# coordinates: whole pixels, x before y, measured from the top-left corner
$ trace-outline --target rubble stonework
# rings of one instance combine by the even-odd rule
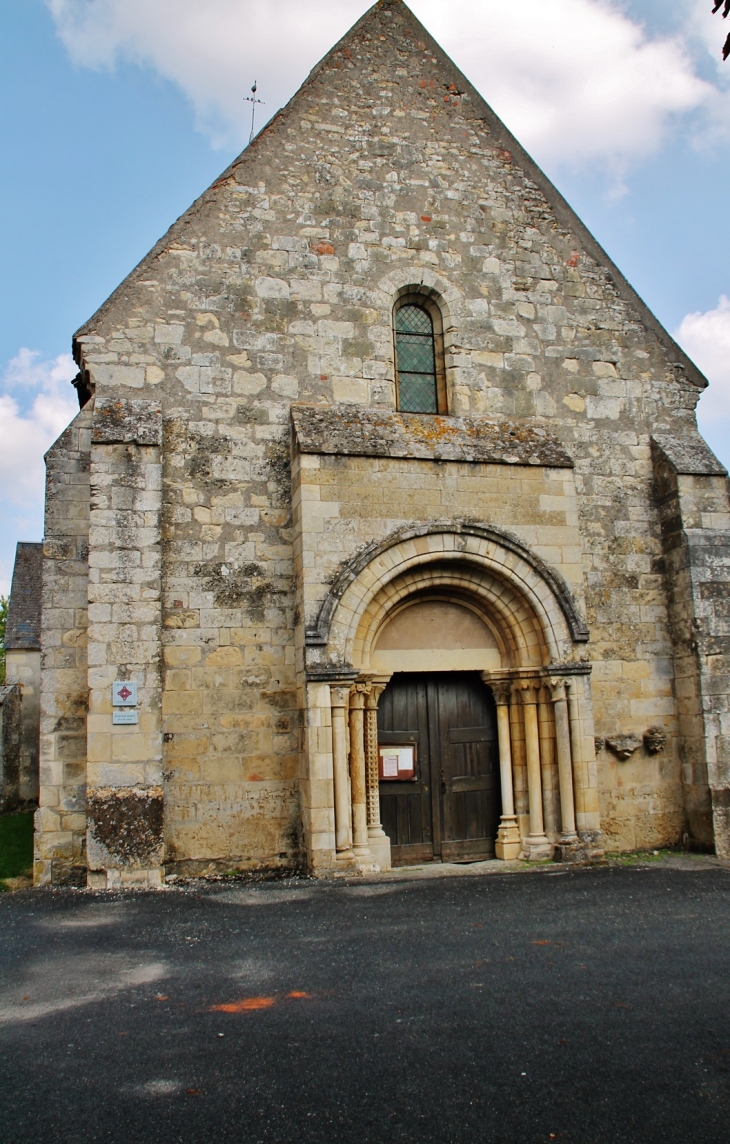
[[[39,882],[89,876],[94,885],[158,884],[162,873],[308,867],[324,872],[365,867],[365,806],[371,855],[386,863],[388,848],[374,807],[372,748],[351,750],[371,694],[379,694],[377,631],[412,591],[471,601],[495,625],[495,649],[484,653],[483,678],[503,705],[500,747],[512,754],[502,784],[513,782],[514,812],[504,831],[504,852],[584,854],[675,844],[687,833],[700,845],[727,846],[725,587],[728,555],[727,480],[706,446],[700,471],[685,472],[678,455],[700,457],[694,409],[706,382],[657,322],[548,181],[400,0],[380,0],[314,71],[295,97],[177,223],[76,336],[73,349],[92,400],[50,452],[44,582],[42,790],[37,839]],[[447,415],[397,414],[392,311],[404,295],[427,298],[442,315]],[[127,677],[139,685],[139,723],[112,724],[111,684]],[[638,747],[624,762],[594,743],[634,736]],[[575,827],[561,833],[561,799],[574,798]],[[641,746],[647,727],[667,737],[660,752]],[[89,659],[84,661],[88,591]]]
[[[9,601],[5,640],[5,683],[20,685],[22,704],[23,736],[17,783],[18,803],[33,806],[38,799],[39,785],[39,736],[40,714],[42,553],[42,545],[38,543],[20,542],[17,546]]]
[[[21,689],[19,684],[0,685],[0,814],[18,809],[22,804],[20,793],[20,780],[23,731]]]

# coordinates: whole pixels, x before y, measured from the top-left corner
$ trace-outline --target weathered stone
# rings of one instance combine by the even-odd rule
[[[21,804],[20,785],[21,756],[23,735],[21,690],[18,684],[0,686],[0,814],[14,810]]]
[[[480,463],[544,465],[553,468],[573,468],[573,462],[558,438],[541,426],[522,422],[463,417],[458,418],[386,412],[353,405],[330,408],[293,406],[292,415],[298,448],[303,453],[349,456],[383,457]]]
[[[19,804],[33,805],[37,802],[39,790],[39,753],[41,644],[42,544],[21,542],[17,545],[8,610],[5,641],[5,683],[20,685],[22,704],[23,736],[17,782]]]
[[[642,741],[635,735],[612,736],[606,739],[606,744],[609,748],[617,757],[623,761],[628,760],[640,747]]]
[[[36,863],[38,881],[59,881],[88,864],[83,818],[86,796],[99,801],[103,840],[91,829],[93,885],[158,884],[163,862],[177,871],[308,867],[323,874],[356,869],[343,846],[348,826],[335,818],[334,747],[342,780],[342,698],[354,678],[378,677],[378,632],[405,609],[433,599],[469,609],[493,635],[473,657],[493,687],[527,686],[537,697],[537,722],[512,703],[502,711],[503,740],[511,743],[515,812],[508,828],[527,842],[539,747],[546,845],[560,844],[555,722],[543,686],[564,689],[580,855],[673,844],[683,839],[729,853],[730,732],[730,516],[726,475],[698,436],[694,410],[706,382],[608,259],[555,189],[400,0],[381,0],[314,70],[298,94],[170,231],[76,336],[74,350],[87,392],[96,395],[49,453],[43,592],[42,783]],[[432,314],[440,416],[401,412],[393,313],[405,298]],[[124,794],[155,808],[164,790],[164,830],[135,856],[125,850]],[[635,750],[621,766],[596,744],[660,726],[667,742],[660,754]],[[140,700],[135,728],[112,723],[111,684],[119,678],[137,681]],[[565,781],[565,709],[560,707]]]
[[[666,745],[667,737],[662,728],[658,727],[651,727],[645,733],[643,737],[644,746],[650,755],[654,755],[660,753]]]
[[[101,397],[95,402],[92,435],[92,444],[113,444],[130,443],[139,445],[158,446],[162,444],[162,418],[160,405],[155,402],[105,398]]]
[[[88,842],[86,846],[90,870],[130,867],[148,869],[161,867],[163,861],[164,833],[164,796],[161,788],[96,788],[87,801]]]

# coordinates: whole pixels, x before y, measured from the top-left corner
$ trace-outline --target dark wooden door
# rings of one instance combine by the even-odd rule
[[[495,708],[493,698],[476,673],[395,674],[379,703],[379,741],[384,745],[415,744],[417,754],[416,781],[383,781],[380,785],[382,822],[391,841],[393,865],[417,864],[428,860],[474,860],[492,857],[501,808]]]

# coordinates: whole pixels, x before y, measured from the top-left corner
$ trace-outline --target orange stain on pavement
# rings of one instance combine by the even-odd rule
[[[212,1006],[211,1011],[233,1014],[255,1011],[271,1008],[275,1005],[276,1001],[275,997],[255,997],[245,999],[239,1002]]]

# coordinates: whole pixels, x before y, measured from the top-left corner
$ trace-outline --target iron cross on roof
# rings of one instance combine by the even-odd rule
[[[257,104],[264,105],[264,101],[259,100],[257,97],[257,81],[255,81],[251,89],[251,95],[247,97],[244,97],[244,101],[252,103],[252,122],[249,143],[253,140],[255,132],[255,112]]]

